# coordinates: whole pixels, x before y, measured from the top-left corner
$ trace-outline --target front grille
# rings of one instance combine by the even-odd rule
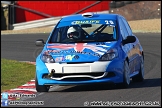
[[[80,81],[93,80],[93,78],[81,77],[77,77],[79,78],[67,78],[61,80],[63,81]]]
[[[70,73],[66,74],[58,73],[53,74],[53,76],[51,77],[56,78],[61,78],[65,76],[69,76],[69,78],[65,78],[61,80],[64,81],[82,81],[91,80],[95,80],[93,78],[87,77],[82,76],[84,77],[71,77],[70,79],[70,75],[88,75],[94,77],[98,77],[104,75],[105,72],[96,72],[94,73]],[[104,78],[108,78],[116,76],[114,72],[107,72],[109,73],[105,76],[104,77]],[[52,79],[48,77],[48,74],[44,74],[42,77],[46,79]]]
[[[75,75],[87,75],[95,77],[100,76],[101,76],[105,73],[103,72],[98,72],[94,73],[72,73],[64,74],[60,73],[62,74],[58,73],[53,74],[53,77],[56,78],[60,78],[64,76]]]

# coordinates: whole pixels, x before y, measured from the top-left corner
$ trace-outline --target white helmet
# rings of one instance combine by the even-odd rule
[[[79,31],[76,29],[78,28],[70,27],[67,32],[67,37],[70,38],[79,38]]]

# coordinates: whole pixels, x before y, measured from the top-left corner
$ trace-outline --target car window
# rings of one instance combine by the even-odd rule
[[[120,16],[119,18],[119,25],[122,37],[124,38],[122,39],[126,39],[127,35],[128,37],[128,32],[125,25],[122,20]]]
[[[118,39],[116,34],[116,21],[110,20],[104,19],[106,20],[100,19],[102,20],[92,20],[70,21],[60,22],[55,28],[49,40],[49,43],[56,43],[73,42],[79,42],[83,43],[88,42],[99,42],[116,41]],[[73,41],[72,41],[69,39],[70,35],[75,35]],[[69,34],[69,30],[73,31],[72,34]]]
[[[132,31],[127,21],[123,18],[122,19],[122,20],[124,23],[129,35],[132,35]]]

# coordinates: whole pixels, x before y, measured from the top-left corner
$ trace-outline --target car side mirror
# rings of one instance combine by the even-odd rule
[[[124,40],[122,42],[123,45],[130,43],[134,43],[136,41],[136,37],[134,36],[126,36],[128,37]]]
[[[38,39],[37,41],[36,39],[35,45],[38,46],[44,46],[45,43],[43,39]]]

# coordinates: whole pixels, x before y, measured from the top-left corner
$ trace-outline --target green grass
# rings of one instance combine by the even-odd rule
[[[1,92],[3,92],[7,90],[13,89],[26,83],[35,77],[35,65],[24,62],[21,62],[13,60],[1,59]]]

